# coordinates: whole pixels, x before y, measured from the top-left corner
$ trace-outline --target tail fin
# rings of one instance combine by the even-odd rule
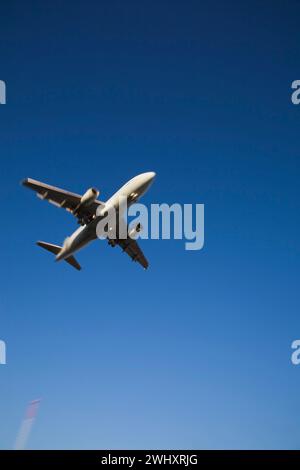
[[[38,240],[37,245],[51,252],[56,255],[61,251],[62,247],[57,245],[52,244],[41,241],[39,241]],[[69,256],[69,257],[65,259],[65,261],[76,269],[81,271],[81,267],[77,261],[74,256]]]

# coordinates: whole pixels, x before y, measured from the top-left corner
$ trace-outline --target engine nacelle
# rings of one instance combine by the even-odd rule
[[[93,188],[89,188],[84,194],[81,199],[80,204],[81,207],[86,206],[84,207],[91,205],[98,197],[100,193],[97,189]]]
[[[131,228],[128,232],[128,236],[133,239],[135,239],[137,237],[138,233],[140,233],[143,229],[142,225],[139,222],[135,227]]]

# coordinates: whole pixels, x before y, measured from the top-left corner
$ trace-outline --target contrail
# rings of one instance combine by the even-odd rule
[[[35,418],[37,414],[38,408],[41,400],[37,399],[30,402],[26,410],[25,416],[21,424],[16,440],[14,447],[14,450],[25,450],[26,446]]]

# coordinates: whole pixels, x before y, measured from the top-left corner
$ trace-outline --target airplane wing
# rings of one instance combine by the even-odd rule
[[[21,183],[25,186],[33,190],[37,193],[37,196],[48,201],[55,206],[64,208],[69,212],[74,213],[75,209],[77,209],[81,199],[81,195],[74,193],[49,185],[30,178],[27,178]],[[76,216],[80,223],[84,218],[88,218],[94,215],[99,205],[104,205],[104,203],[96,199],[91,205],[81,208],[76,212]]]
[[[138,244],[137,241],[129,237],[130,238],[124,239],[119,239],[115,240],[116,244],[118,244],[130,257],[133,261],[138,262],[146,269],[148,268],[149,264]]]

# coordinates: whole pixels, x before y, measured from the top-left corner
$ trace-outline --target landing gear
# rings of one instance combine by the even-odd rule
[[[82,225],[81,226],[89,224],[94,218],[94,216],[85,216],[78,219],[78,224]]]

